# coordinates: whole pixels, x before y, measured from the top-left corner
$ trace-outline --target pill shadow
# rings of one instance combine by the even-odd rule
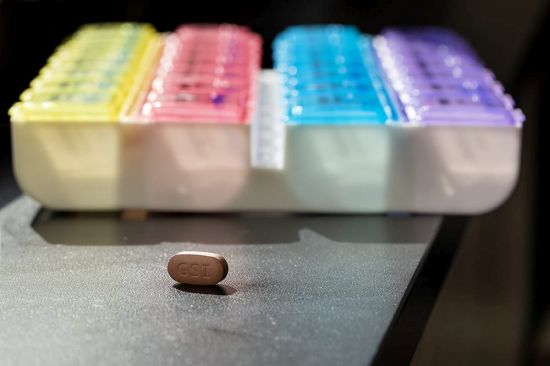
[[[277,244],[294,243],[300,241],[300,231],[308,229],[331,240],[342,242],[363,243],[383,243],[428,242],[439,224],[440,218],[432,216],[413,216],[309,214],[273,213],[156,213],[144,212],[130,215],[126,212],[88,212],[82,213],[53,211],[46,209],[39,209],[30,226],[47,242],[53,244],[80,245],[150,245],[164,242],[214,244]]]
[[[212,285],[208,286],[200,285],[176,284],[172,286],[177,290],[188,293],[210,295],[225,296],[234,295],[237,291],[236,289],[230,286],[224,285]]]

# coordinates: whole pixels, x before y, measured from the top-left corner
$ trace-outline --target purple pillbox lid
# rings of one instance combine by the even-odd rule
[[[524,117],[520,110],[515,110],[512,98],[505,94],[501,85],[495,79],[492,73],[486,69],[470,45],[456,33],[442,28],[432,27],[422,28],[388,28],[382,32],[382,37],[377,47],[378,54],[393,89],[409,122],[428,125],[469,125],[492,126],[521,126]]]

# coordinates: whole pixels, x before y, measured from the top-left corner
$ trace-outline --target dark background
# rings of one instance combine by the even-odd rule
[[[550,277],[547,261],[549,257],[543,217],[543,204],[546,200],[547,179],[540,173],[547,164],[541,152],[545,149],[542,139],[547,135],[548,107],[544,107],[544,100],[550,102],[548,77],[550,37],[550,3],[546,0],[378,0],[372,1],[344,0],[257,1],[188,1],[146,0],[140,1],[68,0],[0,1],[0,163],[4,180],[10,165],[9,122],[6,111],[34,77],[58,44],[83,23],[110,21],[141,21],[153,23],[159,31],[170,31],[182,22],[229,22],[248,25],[264,37],[264,67],[271,66],[270,45],[275,35],[289,25],[311,23],[346,23],[358,25],[364,32],[377,33],[386,25],[441,25],[453,28],[469,40],[526,114],[521,174],[518,186],[510,200],[494,212],[472,219],[413,360],[414,365],[483,365],[550,364],[550,318],[546,312],[549,289],[546,282]],[[0,191],[0,200],[10,193]]]

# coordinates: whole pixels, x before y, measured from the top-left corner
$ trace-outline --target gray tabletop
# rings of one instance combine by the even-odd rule
[[[366,365],[371,361],[417,267],[440,223],[439,217],[408,217],[250,214],[244,215],[156,214],[145,217],[139,213],[64,214],[45,211],[33,200],[23,195],[0,210],[0,365],[283,365]],[[229,275],[219,286],[202,288],[175,285],[166,272],[166,262],[171,255],[183,250],[213,251],[225,256],[229,264]]]

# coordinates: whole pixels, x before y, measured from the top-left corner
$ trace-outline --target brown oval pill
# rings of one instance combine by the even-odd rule
[[[180,283],[195,285],[212,285],[216,284],[225,278],[228,272],[228,265],[224,257],[216,253],[193,251],[184,251],[172,256],[168,262],[167,270],[171,278]]]

